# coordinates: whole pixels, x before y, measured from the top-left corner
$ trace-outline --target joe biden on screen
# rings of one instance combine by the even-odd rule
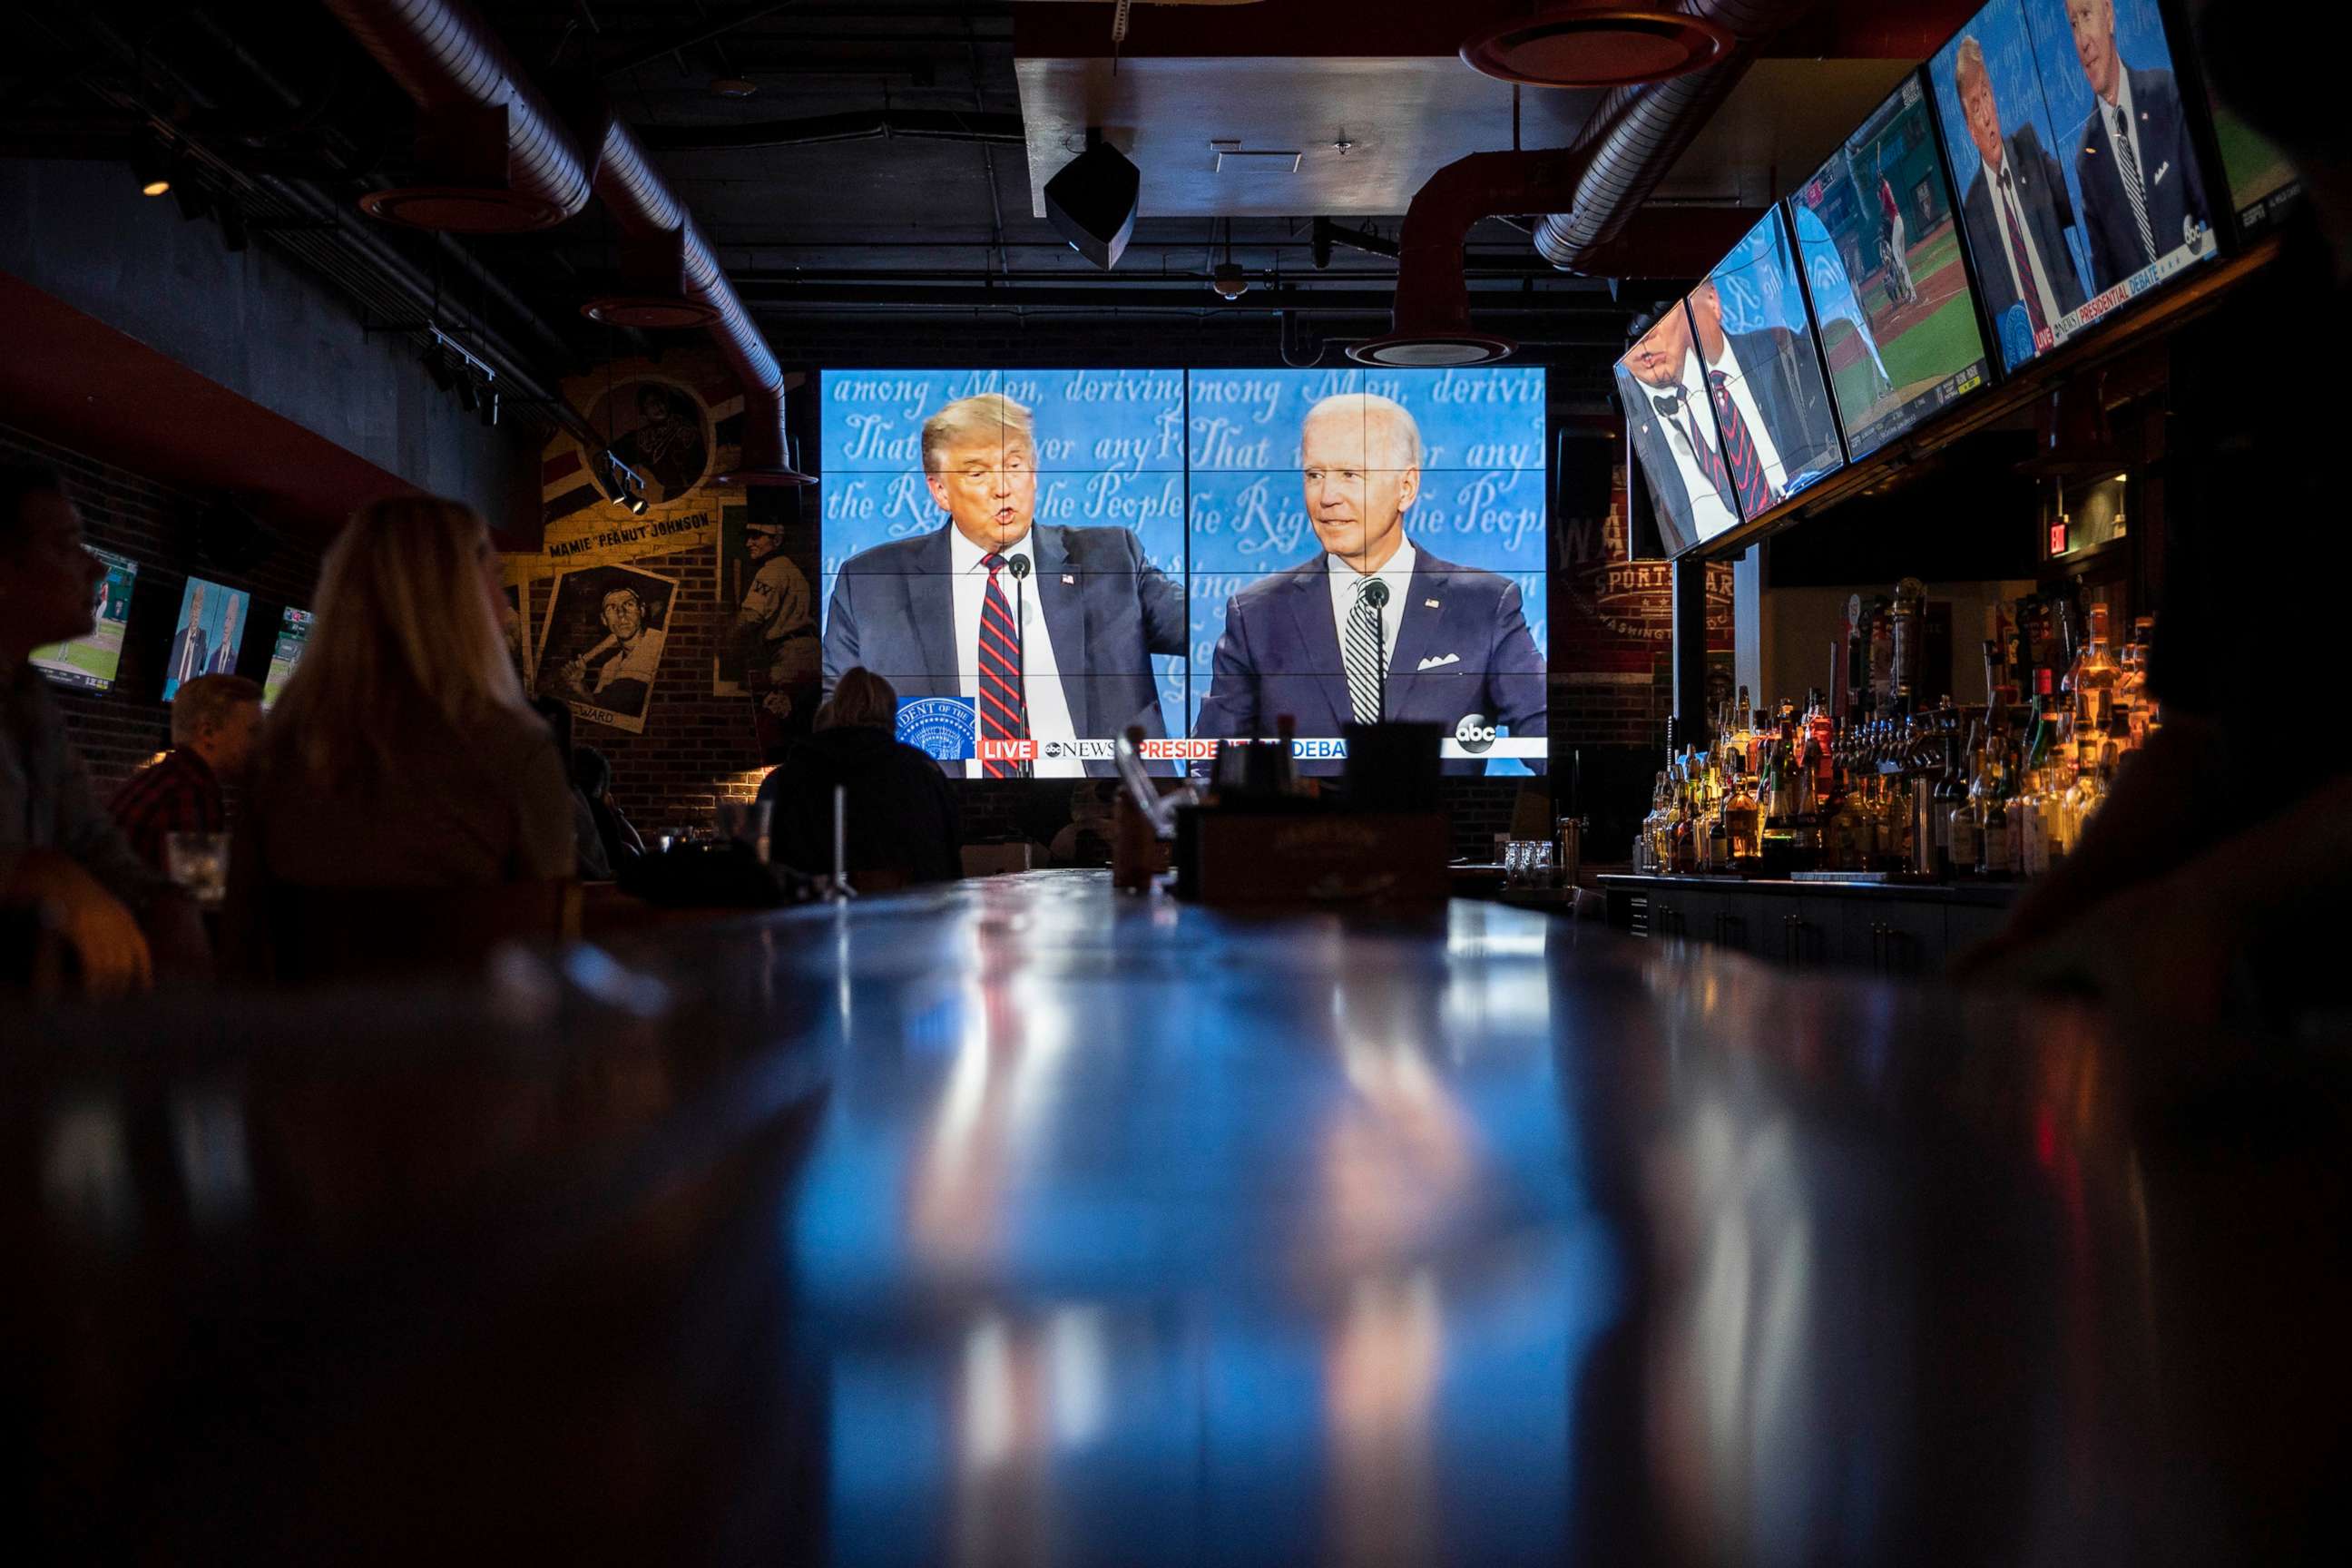
[[[1419,429],[1408,410],[1387,397],[1352,393],[1327,398],[1309,410],[1301,433],[1307,516],[1322,549],[1315,557],[1244,588],[1228,601],[1209,690],[1193,730],[1196,738],[1261,738],[1274,736],[1279,716],[1290,715],[1304,737],[1339,736],[1345,722],[1434,721],[1449,734],[1473,715],[1518,739],[1548,733],[1545,664],[1527,626],[1519,589],[1504,576],[1444,561],[1408,538],[1403,519],[1421,493],[1423,449]],[[1337,773],[1337,762],[1305,762],[1300,773]],[[1484,761],[1455,761],[1447,771],[1483,773]]]

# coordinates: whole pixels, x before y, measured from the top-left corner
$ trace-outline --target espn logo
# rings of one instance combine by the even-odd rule
[[[1207,761],[1214,759],[1219,742],[1213,739],[1171,739],[1146,738],[1139,747],[1139,756],[1148,761],[1187,760]]]
[[[1014,739],[982,738],[978,741],[978,759],[983,762],[1034,763],[1038,759],[1037,743],[1034,738]]]

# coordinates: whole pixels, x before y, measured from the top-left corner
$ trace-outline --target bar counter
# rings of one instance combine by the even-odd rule
[[[2093,1016],[1860,978],[1785,975],[1750,958],[1462,900],[1419,917],[1229,914],[1114,893],[1098,874],[1045,873],[615,938],[606,949],[501,956],[481,986],[0,1017],[9,1043],[7,1353],[40,1560],[948,1563],[2099,1563],[2342,1560],[2347,1351],[2345,1055],[2310,1044],[2125,1039]]]

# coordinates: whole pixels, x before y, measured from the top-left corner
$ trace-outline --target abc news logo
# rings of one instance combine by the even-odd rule
[[[1084,761],[1111,761],[1117,756],[1113,742],[1103,740],[1079,739],[1071,741],[1047,740],[1039,744],[1043,760],[1075,759]]]
[[[1479,755],[1490,751],[1500,736],[1499,727],[1488,722],[1485,715],[1470,712],[1458,721],[1454,731],[1454,740],[1467,754]]]

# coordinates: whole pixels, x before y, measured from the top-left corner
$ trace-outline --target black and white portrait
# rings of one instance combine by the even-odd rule
[[[567,702],[578,717],[632,732],[641,732],[666,645],[668,615],[677,589],[677,580],[627,566],[601,565],[563,574],[551,585],[538,663],[538,691]]]

